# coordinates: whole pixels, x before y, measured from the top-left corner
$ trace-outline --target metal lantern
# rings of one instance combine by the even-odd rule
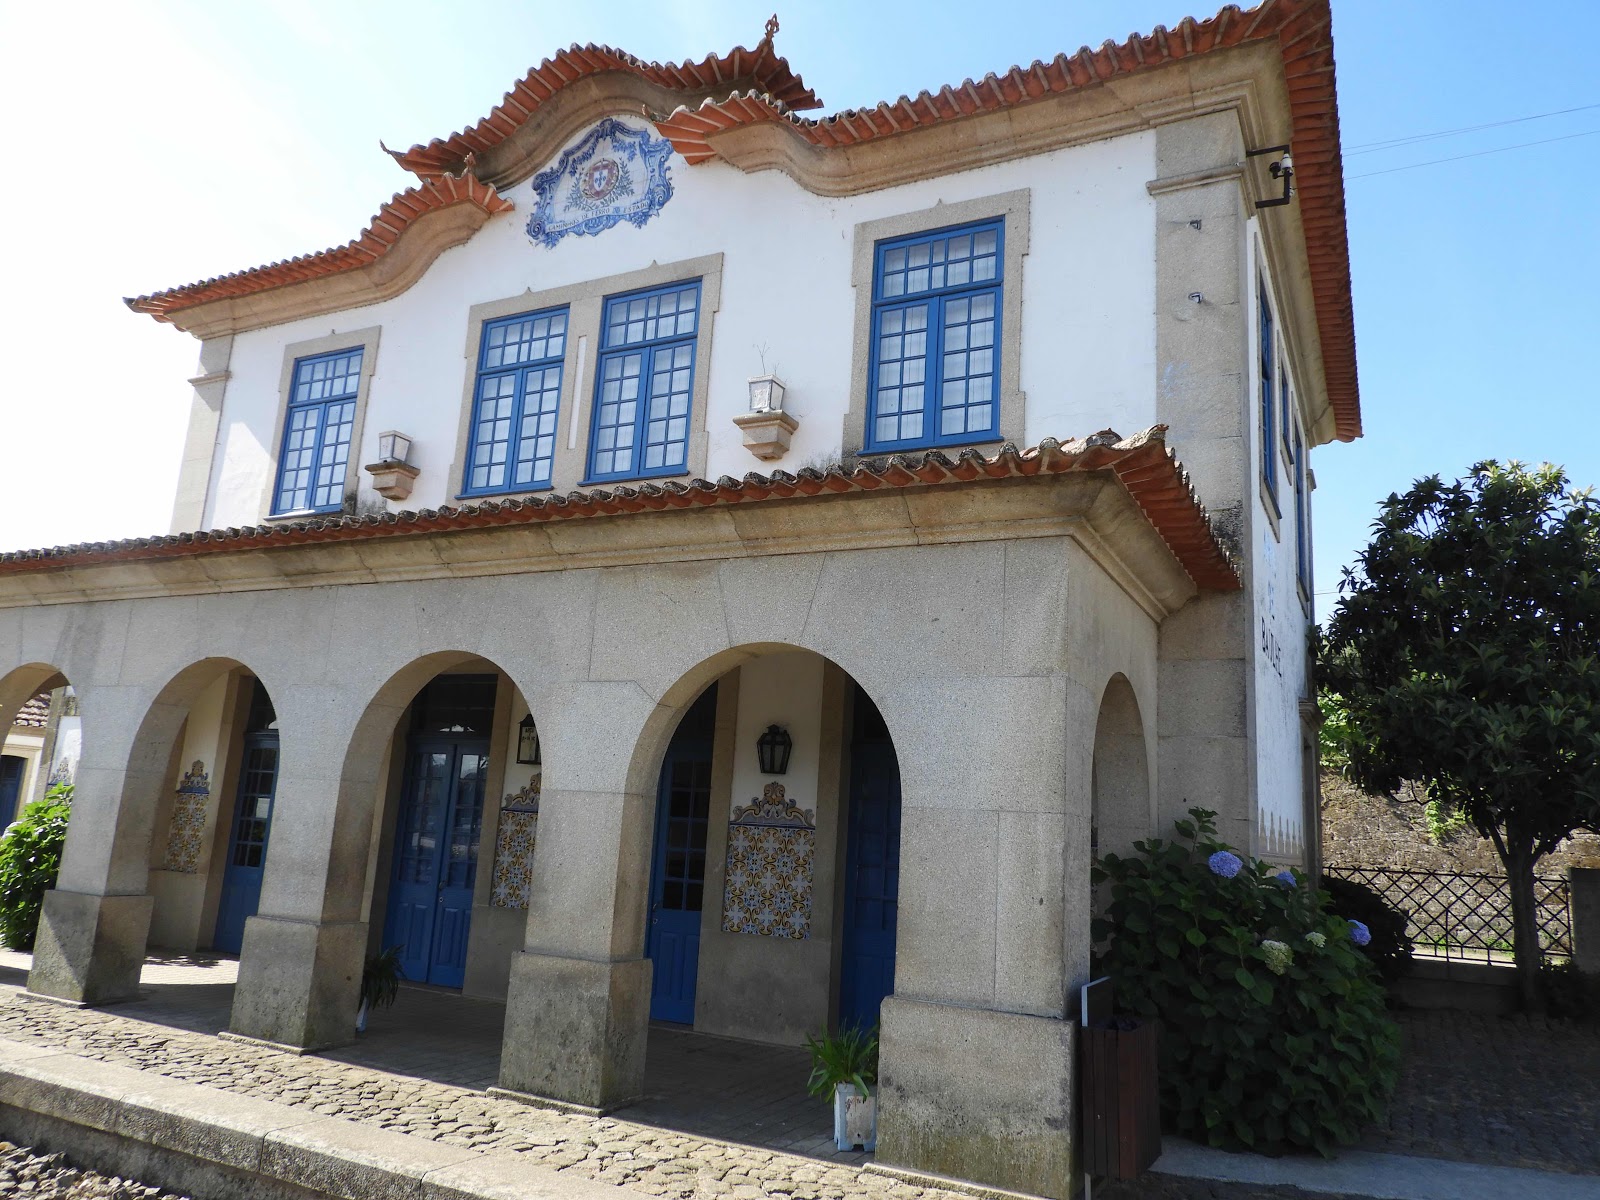
[[[541,761],[541,752],[540,741],[535,721],[530,712],[519,723],[517,762],[524,765],[539,765]]]
[[[786,386],[776,375],[768,374],[748,379],[750,407],[751,412],[782,411]]]
[[[757,741],[758,756],[761,773],[767,775],[780,775],[786,773],[793,744],[790,735],[778,725],[772,723]]]
[[[407,463],[413,439],[399,432],[391,430],[380,433],[378,441],[380,462],[388,463]]]

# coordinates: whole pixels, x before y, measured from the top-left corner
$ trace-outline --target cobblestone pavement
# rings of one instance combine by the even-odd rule
[[[106,1176],[71,1166],[62,1153],[48,1154],[0,1140],[0,1196],[26,1196],[33,1200],[185,1200],[178,1195],[115,1176]]]
[[[753,1200],[844,1200],[848,1196],[888,1200],[961,1200],[950,1192],[912,1186],[850,1166],[703,1139],[611,1118],[591,1118],[548,1111],[461,1088],[313,1056],[301,1057],[117,1016],[114,1012],[66,1008],[0,988],[0,1038],[56,1047],[82,1057],[154,1072],[166,1077],[295,1106],[457,1146],[520,1153],[538,1165],[664,1197]]]
[[[1367,1132],[1362,1149],[1600,1176],[1600,1027],[1526,1016],[1502,1017],[1454,1012],[1410,1011],[1398,1015],[1403,1041],[1401,1078],[1384,1124]]]

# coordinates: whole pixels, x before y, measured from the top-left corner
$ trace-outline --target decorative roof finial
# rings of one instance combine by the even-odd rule
[[[765,27],[765,41],[772,42],[780,27],[778,16],[775,12],[767,21]]]

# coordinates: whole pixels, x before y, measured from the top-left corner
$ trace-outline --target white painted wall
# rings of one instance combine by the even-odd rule
[[[1252,230],[1249,279],[1250,298],[1250,420],[1251,457],[1248,476],[1253,508],[1250,578],[1253,613],[1253,699],[1256,764],[1256,852],[1265,857],[1297,860],[1305,854],[1303,749],[1299,700],[1310,695],[1306,647],[1312,621],[1310,596],[1302,598],[1296,567],[1297,530],[1294,503],[1294,469],[1275,429],[1271,453],[1277,456],[1279,516],[1274,527],[1261,489],[1261,425],[1259,417],[1259,334],[1257,277],[1265,277],[1270,294],[1279,296]],[[1280,338],[1286,333],[1282,318],[1273,322]],[[1290,356],[1290,386],[1299,394]],[[1281,403],[1275,392],[1274,402],[1281,413]]]
[[[461,481],[452,475],[467,362],[468,310],[472,305],[718,252],[725,254],[722,302],[715,320],[710,369],[708,477],[837,460],[844,412],[850,403],[855,301],[849,270],[856,223],[1031,187],[1031,251],[1024,264],[1021,382],[1028,399],[1026,438],[1083,436],[1109,426],[1126,433],[1147,427],[1154,419],[1154,226],[1146,183],[1154,174],[1154,134],[1140,133],[845,199],[818,198],[777,170],[746,174],[719,162],[691,168],[676,154],[669,165],[674,197],[642,230],[625,223],[597,236],[569,236],[551,250],[533,245],[524,233],[533,195],[530,180],[509,191],[517,210],[493,219],[467,243],[444,253],[410,291],[384,303],[241,334],[232,349],[206,526],[252,525],[265,516],[279,420],[284,347],[333,333],[380,326],[382,331],[357,462],[374,462],[378,432],[397,427],[416,438],[412,461],[423,471],[410,498],[389,507],[417,509],[455,502]],[[789,453],[777,464],[764,464],[745,450],[731,417],[748,409],[747,378],[760,370],[764,358],[790,385],[786,405],[802,423]],[[591,394],[596,353],[590,345],[578,394]],[[572,411],[569,392],[559,418],[564,439]],[[362,505],[383,503],[363,486]]]

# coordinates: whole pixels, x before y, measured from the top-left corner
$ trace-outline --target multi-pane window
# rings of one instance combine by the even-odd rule
[[[464,492],[471,495],[548,487],[551,479],[569,315],[564,307],[486,322],[481,343]]]
[[[1275,426],[1276,420],[1274,391],[1275,379],[1275,327],[1264,279],[1258,282],[1258,343],[1259,365],[1261,476],[1267,496],[1275,513],[1278,511],[1277,488],[1277,453]]]
[[[687,469],[700,293],[699,280],[608,298],[604,309],[589,462],[589,480],[597,481],[681,474]]]
[[[364,352],[359,348],[300,359],[295,363],[273,507],[274,515],[304,511],[333,512],[342,509]]]
[[[999,344],[1003,274],[1003,220],[879,242],[876,248],[872,321],[873,340],[866,450],[970,443],[999,436]]]

